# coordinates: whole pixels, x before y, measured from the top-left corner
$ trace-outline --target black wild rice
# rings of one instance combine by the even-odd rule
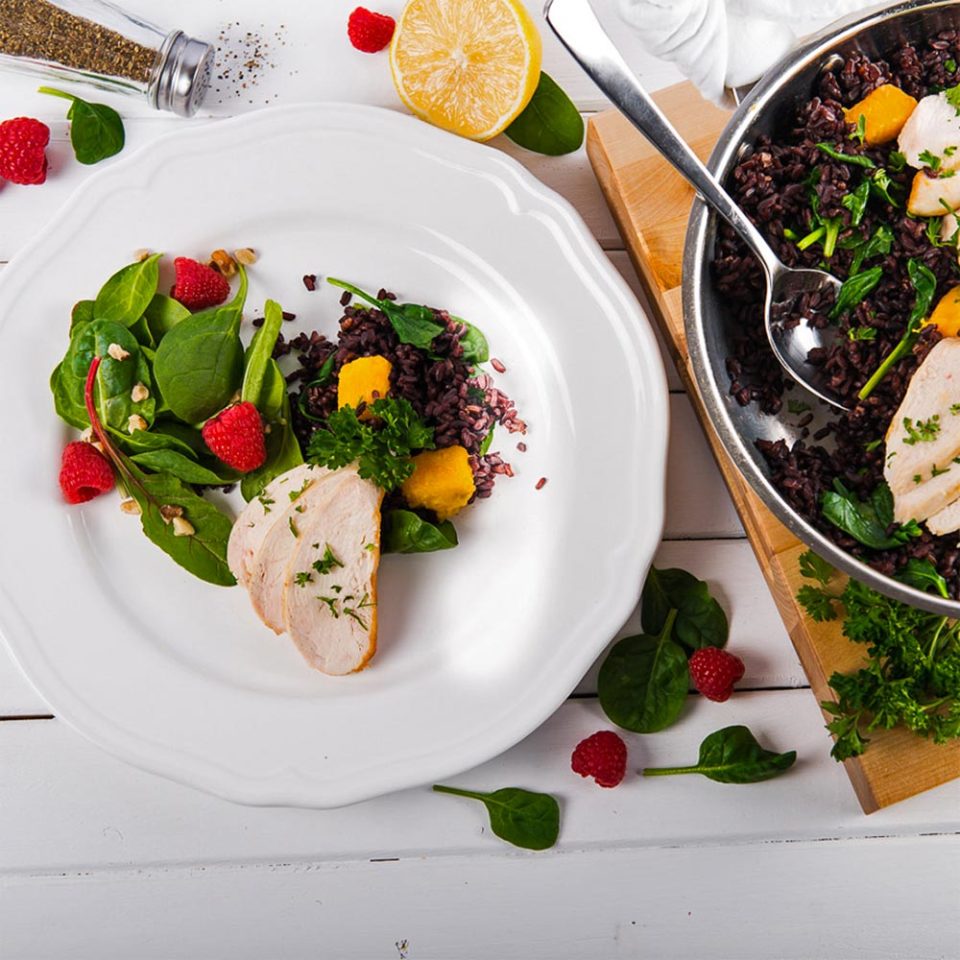
[[[836,389],[851,400],[902,336],[916,296],[906,270],[910,258],[920,259],[938,278],[935,301],[960,280],[956,248],[933,246],[925,234],[926,222],[908,217],[902,202],[896,208],[872,198],[859,227],[853,227],[841,199],[861,181],[862,168],[829,158],[815,146],[824,140],[844,152],[865,154],[886,170],[897,142],[866,148],[850,137],[854,129],[842,112],[883,83],[893,83],[917,99],[960,82],[960,31],[946,31],[917,46],[905,45],[878,61],[856,52],[819,78],[813,97],[798,106],[777,139],[761,138],[733,170],[727,186],[788,266],[826,267],[842,279],[849,273],[854,251],[844,248],[843,239],[868,238],[882,222],[891,226],[894,239],[890,254],[868,262],[882,267],[883,277],[874,292],[839,321],[842,332],[858,326],[875,329],[874,339],[839,338],[828,354],[809,358],[825,366]],[[953,596],[960,596],[960,552],[957,535],[936,537],[927,532],[897,549],[876,552],[864,547],[821,516],[820,499],[836,477],[862,497],[883,480],[885,433],[917,367],[940,336],[934,328],[925,329],[911,356],[905,357],[852,413],[841,415],[810,436],[811,417],[803,417],[801,438],[790,448],[784,440],[757,440],[757,445],[768,462],[772,480],[790,505],[841,547],[890,576],[913,557],[930,559],[947,581]],[[758,264],[725,222],[720,225],[712,267],[715,286],[725,297],[737,335],[726,363],[731,395],[742,405],[756,403],[764,413],[779,414],[792,387],[768,346],[762,320],[764,281]],[[803,236],[812,229],[810,191],[815,191],[822,217],[841,217],[840,243],[827,265],[819,243],[801,251],[784,231]],[[890,175],[901,197],[906,197],[914,171],[908,168]],[[799,306],[822,316],[828,304],[807,301]],[[811,183],[812,172],[819,171],[819,182]]]

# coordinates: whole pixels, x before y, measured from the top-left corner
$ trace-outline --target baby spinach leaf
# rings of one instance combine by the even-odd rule
[[[167,332],[180,322],[192,316],[190,311],[176,300],[164,294],[156,293],[151,299],[144,312],[144,318],[155,341],[159,343]]]
[[[682,647],[670,638],[677,612],[671,609],[659,636],[640,635],[624,638],[615,645],[600,668],[598,679],[598,694],[600,705],[608,717],[619,726],[635,732],[650,733],[663,729],[676,721],[687,699],[689,680],[687,656]]]
[[[556,843],[559,833],[560,810],[557,800],[548,794],[537,793],[517,788],[502,788],[489,794],[434,784],[433,791],[482,801],[486,807],[490,818],[491,827],[496,836],[515,846],[533,850],[542,850],[551,847]]]
[[[112,108],[104,104],[92,103],[58,89],[47,87],[40,87],[38,92],[63,98],[72,101],[66,117],[71,123],[70,131],[71,141],[77,160],[86,165],[94,164],[118,153],[123,149],[125,138],[123,123],[118,113]]]
[[[873,549],[889,549],[900,545],[921,532],[915,523],[900,526],[891,533],[886,533],[893,521],[892,495],[886,484],[880,483],[867,501],[862,501],[839,480],[835,478],[832,490],[824,492],[821,496],[821,510],[825,518],[862,544]]]
[[[646,634],[655,635],[662,631],[671,610],[677,611],[673,634],[675,640],[691,651],[708,646],[723,647],[727,642],[729,631],[727,617],[719,603],[710,595],[708,585],[685,570],[673,568],[661,570],[651,566],[643,591],[641,603],[641,623]]]
[[[95,315],[94,310],[95,302],[91,300],[81,300],[74,305],[71,312],[70,334],[72,335],[76,328],[93,320]]]
[[[463,352],[463,358],[467,363],[474,364],[483,363],[489,361],[489,345],[483,333],[475,326],[458,318],[452,318],[465,324],[467,329],[460,342]]]
[[[164,473],[190,484],[209,485],[215,486],[233,482],[237,475],[227,469],[221,475],[202,465],[180,452],[172,449],[157,449],[135,454],[130,459],[138,465],[158,473]]]
[[[867,241],[856,240],[854,246],[855,252],[848,274],[852,276],[860,272],[862,264],[875,256],[888,254],[892,248],[893,236],[891,228],[886,224],[880,224]]]
[[[459,544],[455,528],[449,520],[435,525],[423,519],[417,514],[411,511],[402,509],[392,509],[385,514],[382,535],[382,549],[384,553],[423,553],[454,548]]]
[[[878,265],[860,273],[848,277],[842,284],[835,303],[828,316],[832,320],[838,319],[842,314],[852,309],[874,290],[881,280],[883,273],[882,267]]]
[[[241,401],[252,403],[260,409],[260,399],[265,377],[283,321],[281,305],[273,300],[267,300],[265,306],[264,323],[256,332],[246,353],[244,374],[241,392]]]
[[[684,767],[646,768],[643,772],[643,776],[657,776],[698,773],[720,783],[746,784],[771,779],[783,773],[793,765],[796,759],[796,751],[777,753],[762,748],[748,728],[740,724],[724,728],[708,735],[700,745],[698,764]]]
[[[236,582],[226,562],[227,545],[232,527],[232,521],[212,504],[194,492],[177,478],[165,473],[146,474],[130,463],[135,481],[127,483],[128,491],[140,506],[142,527],[148,538],[167,553],[177,563],[202,580],[216,585],[231,586]],[[160,511],[160,506],[180,506],[183,510],[183,517],[195,528],[191,536],[177,536],[173,526],[164,519]]]
[[[83,383],[71,383],[72,375],[68,366],[62,361],[54,370],[50,379],[50,388],[54,398],[55,409],[58,416],[68,424],[78,429],[85,429],[89,423],[85,407],[82,402],[83,388]]]
[[[114,442],[125,452],[131,455],[162,450],[171,450],[179,453],[183,456],[194,460],[198,457],[195,448],[178,436],[167,432],[167,428],[176,425],[172,423],[154,423],[148,431],[137,431],[132,434],[108,426],[107,430]]]
[[[157,348],[154,366],[155,377],[166,404],[175,415],[187,423],[200,423],[226,406],[241,385],[244,353],[239,331],[246,291],[246,277],[241,267],[241,287],[234,299],[220,307],[202,311],[180,321],[167,332]]]
[[[260,468],[245,475],[241,482],[241,494],[247,502],[256,497],[271,480],[304,461],[299,443],[293,431],[289,396],[287,392],[285,379],[276,361],[271,358],[268,362],[260,394],[259,410],[271,428],[266,437],[267,458]]]
[[[581,114],[567,95],[548,74],[541,72],[537,88],[528,104],[504,131],[507,137],[524,148],[545,155],[556,156],[574,152],[582,146],[584,135],[584,124]]]
[[[112,321],[130,327],[142,316],[156,293],[159,277],[159,269],[158,264],[161,254],[155,254],[142,261],[130,264],[122,268],[107,281],[97,295],[94,305],[95,319]]]
[[[103,358],[98,370],[96,400],[100,417],[108,426],[122,430],[127,430],[129,417],[134,414],[142,416],[148,425],[154,420],[156,401],[151,392],[145,400],[136,402],[131,399],[131,392],[137,383],[141,383],[149,390],[152,384],[149,367],[138,342],[129,329],[118,323],[98,319],[79,327],[72,337],[65,361],[70,372],[60,382],[72,392],[72,404],[77,407],[83,403],[85,379],[93,357],[98,356]],[[129,354],[125,359],[117,360],[108,353],[114,343]]]
[[[919,559],[912,556],[902,569],[895,574],[895,578],[906,584],[928,592],[932,586],[934,591],[944,598],[949,598],[949,591],[947,583],[944,577],[940,575],[935,566],[929,559]]]

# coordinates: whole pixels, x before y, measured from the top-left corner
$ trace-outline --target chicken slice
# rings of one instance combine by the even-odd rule
[[[279,476],[266,486],[261,494],[248,502],[234,523],[228,543],[227,558],[228,566],[240,584],[246,585],[249,577],[249,565],[267,533],[283,512],[283,508],[289,501],[289,492],[299,490],[308,478],[318,480],[328,472],[325,468],[308,464],[302,464]]]
[[[906,394],[887,431],[885,478],[894,496],[913,491],[936,472],[947,470],[960,452],[960,338],[946,337],[933,347],[910,381]],[[948,504],[950,499],[942,501],[941,506]]]
[[[382,492],[376,485],[354,474],[337,487],[336,494],[307,515],[287,567],[283,595],[283,618],[291,638],[309,665],[327,674],[341,675],[361,670],[375,653],[377,632],[376,582],[380,553],[380,511]]]
[[[926,525],[929,531],[936,536],[942,536],[953,532],[960,531],[960,499],[957,499],[947,507],[926,519]]]
[[[907,209],[910,214],[929,217],[942,215],[945,211],[952,211],[960,208],[960,175],[953,171],[948,171],[951,176],[930,177],[923,171],[918,171],[914,177],[907,203]]]
[[[922,98],[905,123],[899,135],[898,148],[904,155],[909,166],[919,169],[927,164],[920,154],[929,154],[940,159],[940,170],[951,170],[960,168],[960,115],[942,92]]]
[[[912,520],[923,521],[941,511],[960,496],[960,465],[953,464],[935,477],[913,484],[913,489],[894,494],[894,519],[901,524]]]
[[[286,502],[278,502],[274,508],[280,514],[264,536],[249,565],[247,587],[254,610],[264,623],[278,634],[284,632],[283,615],[283,587],[286,568],[293,550],[301,536],[301,529],[311,514],[324,508],[328,501],[336,497],[338,489],[343,483],[356,476],[356,469],[350,467],[326,473],[306,487],[293,501],[287,493],[282,495]]]

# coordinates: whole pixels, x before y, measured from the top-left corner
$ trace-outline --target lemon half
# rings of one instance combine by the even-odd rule
[[[536,90],[541,70],[542,50],[539,32],[520,0],[409,0],[400,18],[391,43],[390,60],[395,87],[402,100],[419,118],[472,140],[487,140],[502,132],[524,109]]]

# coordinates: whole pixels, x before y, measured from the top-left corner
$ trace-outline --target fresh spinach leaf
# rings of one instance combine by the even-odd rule
[[[70,372],[61,375],[61,385],[72,393],[71,403],[75,408],[83,404],[85,377],[95,355],[103,358],[98,370],[96,400],[101,420],[110,427],[126,431],[131,415],[139,415],[149,424],[153,421],[156,410],[156,401],[151,391],[143,401],[132,401],[131,393],[135,385],[142,384],[150,391],[152,384],[149,366],[136,339],[128,328],[121,324],[98,319],[79,327],[73,335],[64,363],[64,369]],[[108,353],[114,344],[129,355],[123,359],[116,359]]]
[[[273,300],[267,300],[265,306],[264,323],[256,332],[246,353],[244,374],[241,392],[241,401],[252,403],[260,409],[260,400],[266,374],[283,321],[281,305]]]
[[[506,136],[522,147],[541,154],[555,156],[571,153],[579,149],[584,140],[584,124],[581,114],[567,95],[548,74],[541,72],[537,88],[528,104],[504,131]]]
[[[151,299],[144,312],[144,318],[155,341],[159,343],[165,334],[179,323],[191,316],[190,311],[178,301],[164,294],[156,293]]]
[[[792,766],[796,759],[796,750],[778,754],[762,747],[748,728],[740,725],[726,727],[708,735],[700,745],[698,764],[684,767],[644,768],[643,776],[657,776],[699,773],[719,783],[743,784],[759,782],[779,776]]]
[[[83,430],[87,427],[89,423],[85,407],[82,401],[83,385],[71,382],[72,375],[64,360],[52,372],[49,383],[54,400],[55,411],[60,418],[73,427]]]
[[[824,142],[816,143],[817,148],[833,159],[868,169],[873,169],[877,166],[870,158],[864,155],[844,153],[828,143]]]
[[[180,426],[172,422],[154,422],[149,431],[137,431],[132,434],[108,426],[107,430],[115,444],[125,453],[132,455],[163,450],[172,450],[192,460],[196,460],[199,452],[195,446],[179,435],[169,432],[170,427]]]
[[[158,473],[164,473],[190,484],[214,486],[234,482],[237,476],[230,470],[220,474],[198,463],[193,459],[174,449],[158,449],[135,454],[130,459],[139,466]]]
[[[105,104],[91,103],[58,89],[47,87],[40,87],[38,92],[63,98],[72,101],[66,117],[71,123],[70,134],[75,156],[81,164],[91,165],[118,153],[124,148],[125,136],[123,123],[117,111]]]
[[[671,725],[679,717],[687,698],[689,679],[687,656],[682,647],[670,638],[677,613],[671,609],[659,636],[641,635],[624,638],[615,645],[601,666],[598,678],[598,698],[604,713],[617,725],[634,732],[652,733]]]
[[[929,559],[919,559],[912,556],[904,566],[895,574],[895,578],[906,584],[927,592],[932,587],[942,598],[949,598],[949,591],[947,583],[944,577],[940,575],[935,566]]]
[[[241,385],[243,374],[244,351],[239,332],[247,288],[246,274],[241,266],[239,289],[232,301],[219,307],[202,311],[180,321],[167,332],[158,346],[154,363],[154,374],[165,403],[176,416],[188,423],[198,423],[212,416],[227,405]]]
[[[158,264],[161,254],[155,254],[144,260],[127,265],[110,277],[98,293],[94,305],[95,319],[112,321],[130,327],[143,315],[152,298],[156,294],[159,277],[159,269]]]
[[[459,544],[454,525],[448,520],[438,524],[431,523],[412,511],[401,509],[394,509],[387,512],[383,518],[382,547],[384,553],[423,553],[454,548]]]
[[[888,486],[882,482],[872,492],[868,501],[862,501],[839,480],[834,479],[834,490],[826,491],[821,495],[821,508],[824,518],[864,545],[873,549],[888,549],[896,547],[919,534],[919,528],[913,523],[897,527],[891,534],[886,533],[893,521],[892,496]]]
[[[434,791],[481,801],[486,807],[489,815],[491,827],[496,836],[515,846],[533,850],[542,850],[554,846],[559,836],[560,809],[557,800],[548,794],[537,793],[517,788],[503,788],[490,793],[478,792],[434,784]]]
[[[829,314],[830,320],[836,320],[844,313],[852,309],[865,299],[876,287],[882,278],[883,272],[879,265],[859,273],[848,277],[842,284],[835,303]]]
[[[467,329],[460,342],[463,352],[464,361],[471,364],[486,363],[489,359],[489,346],[485,336],[477,327],[459,318],[452,318],[459,322],[464,323]]]
[[[723,647],[727,642],[729,631],[727,618],[721,606],[710,594],[707,584],[686,571],[674,568],[661,570],[651,566],[644,587],[641,602],[641,623],[646,634],[657,635],[662,631],[671,610],[677,611],[673,634],[675,640],[692,652],[706,646]]]

